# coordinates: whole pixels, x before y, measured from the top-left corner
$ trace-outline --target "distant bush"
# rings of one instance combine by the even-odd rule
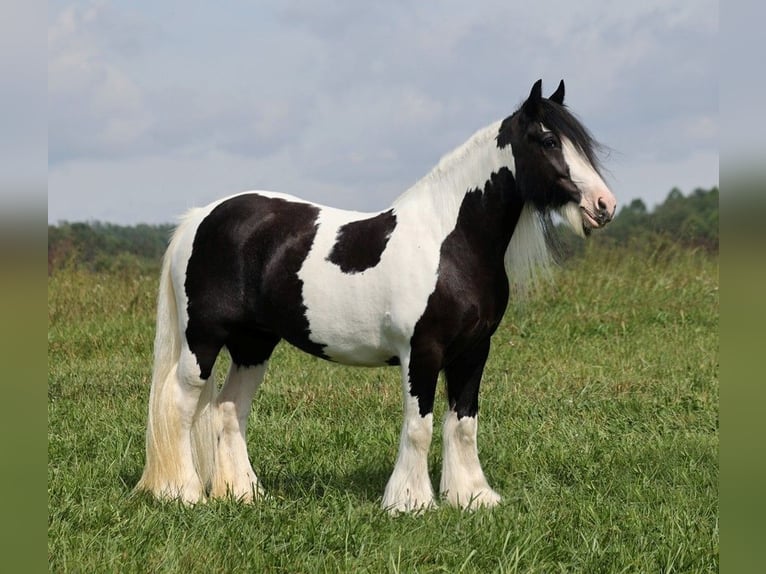
[[[672,189],[664,202],[656,207],[653,212],[649,212],[643,202],[639,198],[621,209],[618,215],[603,234],[617,242],[622,242],[631,237],[639,237],[647,232],[670,236],[683,245],[703,248],[712,251],[717,251],[719,246],[719,188],[715,187],[709,190],[696,189],[686,197],[678,188]]]
[[[54,226],[48,225],[48,270],[49,274],[63,267],[79,266],[92,271],[115,271],[123,273],[131,273],[158,269],[163,254],[166,248],[173,226],[169,224],[155,225],[140,224],[135,226],[123,226],[98,222],[90,223],[64,223]]]

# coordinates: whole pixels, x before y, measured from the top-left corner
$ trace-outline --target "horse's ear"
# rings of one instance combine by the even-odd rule
[[[560,105],[563,105],[565,90],[564,80],[562,79],[559,84],[556,90],[549,98],[549,100],[554,102]]]
[[[539,105],[542,99],[542,79],[538,79],[533,86],[527,99],[522,106],[522,110],[529,116],[536,116],[539,109]]]

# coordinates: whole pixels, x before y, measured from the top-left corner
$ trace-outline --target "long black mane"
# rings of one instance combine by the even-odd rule
[[[600,157],[606,151],[604,146],[597,141],[573,113],[569,111],[565,104],[560,104],[543,98],[540,102],[540,119],[546,127],[559,135],[568,138],[579,150],[583,152],[597,172],[601,175],[601,162]]]

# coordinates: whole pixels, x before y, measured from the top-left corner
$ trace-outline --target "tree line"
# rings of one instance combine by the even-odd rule
[[[108,271],[149,271],[158,269],[174,227],[173,224],[125,226],[102,222],[74,223],[64,222],[57,225],[48,225],[48,271],[49,275],[58,269],[65,267],[81,267],[95,272]]]
[[[74,223],[64,222],[57,225],[48,225],[48,269],[49,275],[62,267],[75,266],[97,272],[106,271],[138,272],[157,270],[173,229],[172,224],[124,226],[102,222]],[[599,236],[601,241],[608,241],[618,245],[627,245],[650,235],[662,235],[686,246],[717,252],[719,243],[718,227],[719,209],[719,187],[708,189],[696,189],[686,196],[677,187],[670,191],[663,203],[650,210],[641,199],[636,199],[621,208],[614,220]],[[580,251],[582,243],[572,235],[561,234],[561,241],[565,252],[572,253]]]
[[[708,189],[697,188],[686,196],[677,188],[673,188],[662,203],[650,210],[642,199],[636,199],[619,209],[616,218],[604,229],[597,232],[597,241],[610,244],[625,249],[630,249],[651,239],[662,239],[666,243],[671,243],[687,248],[700,249],[717,254],[719,246],[719,187]],[[582,252],[585,244],[571,232],[562,230],[564,226],[560,225],[559,232],[554,234],[559,254],[565,258]]]
[[[664,202],[650,212],[641,199],[636,199],[621,209],[618,216],[605,230],[605,235],[615,242],[622,243],[634,238],[639,238],[648,233],[665,235],[684,245],[703,248],[712,251],[717,251],[719,243],[719,190],[717,186],[707,190],[698,188],[686,196],[677,188],[673,188],[668,194]]]

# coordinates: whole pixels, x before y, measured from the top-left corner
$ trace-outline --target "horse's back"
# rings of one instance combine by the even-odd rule
[[[228,346],[233,336],[271,333],[310,353],[344,363],[374,365],[390,363],[407,347],[415,323],[422,313],[434,285],[438,264],[438,250],[421,248],[413,239],[411,221],[392,209],[374,214],[336,209],[307,202],[288,195],[248,191],[190,212],[176,233],[182,233],[175,257],[176,288],[182,291],[181,306],[188,310],[187,336],[192,339],[215,339],[215,344]]]

